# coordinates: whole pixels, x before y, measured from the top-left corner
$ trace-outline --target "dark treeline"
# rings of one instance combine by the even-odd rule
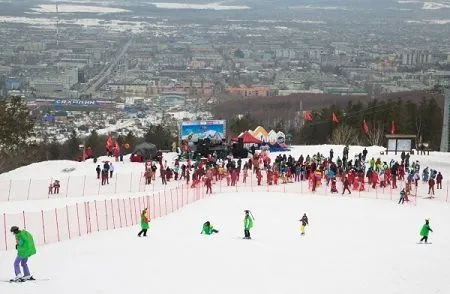
[[[404,134],[415,135],[418,142],[426,142],[434,150],[439,149],[441,136],[443,115],[442,106],[443,99],[441,95],[427,93],[415,92],[414,96],[411,93],[404,98],[392,94],[389,99],[371,99],[365,98],[345,99],[345,103],[334,104],[331,99],[328,103],[322,103],[320,107],[309,108],[306,104],[310,105],[308,101],[304,102],[304,109],[311,109],[312,121],[307,121],[302,125],[303,114],[299,113],[298,99],[291,97],[283,100],[278,98],[270,101],[271,97],[260,100],[252,98],[246,103],[238,103],[237,99],[232,107],[228,100],[215,108],[216,118],[228,119],[229,132],[233,135],[238,134],[244,130],[253,129],[260,124],[268,130],[284,131],[292,144],[324,144],[329,143],[340,144],[385,145],[385,135],[390,133],[393,121],[397,134]],[[340,119],[338,123],[332,121],[332,112]],[[364,119],[368,127],[368,133],[364,132],[363,125]],[[243,114],[239,118],[235,114]]]

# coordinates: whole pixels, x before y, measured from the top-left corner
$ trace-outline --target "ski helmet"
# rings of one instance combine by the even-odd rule
[[[10,232],[15,233],[17,233],[19,230],[20,229],[16,226],[12,226],[10,230]]]

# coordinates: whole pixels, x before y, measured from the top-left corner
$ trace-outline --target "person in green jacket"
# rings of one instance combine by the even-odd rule
[[[427,243],[430,230],[432,232],[434,231],[430,228],[429,221],[430,220],[426,219],[424,224],[420,232],[420,236],[422,236],[420,242],[425,241],[425,243]]]
[[[219,231],[215,229],[214,228],[210,223],[209,221],[208,221],[204,223],[203,226],[201,234],[210,235],[212,235],[214,233],[218,233]]]
[[[149,228],[149,224],[150,220],[147,209],[146,207],[142,212],[141,215],[141,230],[138,234],[138,237],[141,237],[142,233],[145,238],[147,235],[147,231]]]
[[[250,230],[253,226],[254,218],[252,214],[251,214],[249,210],[245,210],[244,227],[244,232],[245,236],[244,239],[251,239],[250,232]]]
[[[36,254],[36,249],[34,241],[32,235],[28,231],[24,230],[19,230],[18,226],[13,226],[10,231],[15,235],[16,241],[17,256],[14,263],[14,267],[16,278],[11,280],[13,282],[22,282],[28,280],[34,280],[31,274],[27,263],[29,258],[35,254]],[[21,273],[20,264],[23,269],[23,277]]]

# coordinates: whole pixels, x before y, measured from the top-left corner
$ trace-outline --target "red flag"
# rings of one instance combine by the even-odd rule
[[[304,115],[304,119],[307,121],[312,121],[312,116],[310,112],[305,112]]]
[[[333,111],[332,116],[332,121],[336,123],[339,123],[339,120],[335,113]]]
[[[392,121],[391,128],[391,134],[396,134],[397,132],[396,126],[394,121]]]
[[[369,132],[369,128],[368,125],[364,119],[363,121],[363,129],[366,134],[370,133]]]
[[[111,136],[112,135],[109,135],[107,140],[106,143],[106,147],[108,150],[112,149],[113,145],[113,140]]]

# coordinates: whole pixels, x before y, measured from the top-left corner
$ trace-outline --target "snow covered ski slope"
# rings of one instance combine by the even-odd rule
[[[256,193],[224,193],[191,205],[175,213],[152,222],[148,238],[137,238],[138,227],[111,232],[104,232],[66,242],[40,247],[38,254],[30,259],[30,267],[37,277],[50,278],[46,283],[0,284],[0,293],[65,293],[69,294],[88,293],[199,293],[350,293],[384,294],[403,293],[450,293],[447,275],[450,269],[450,233],[450,208],[444,204],[433,202],[424,203],[420,206],[399,206],[392,202],[367,199],[334,198],[260,192]],[[431,217],[431,225],[435,231],[431,236],[432,246],[417,246],[420,228],[425,217]],[[251,241],[239,239],[243,236],[243,218],[245,209],[250,209],[256,218]],[[11,277],[11,264],[16,252],[0,252],[0,277]],[[200,235],[202,223],[208,219],[221,232],[211,236]],[[305,211],[311,219],[305,236],[301,237],[298,220]]]
[[[30,270],[39,281],[16,284],[0,283],[0,294],[97,293],[119,294],[128,293],[149,293],[168,294],[189,293],[296,294],[300,293],[391,294],[450,293],[450,285],[446,279],[450,268],[450,206],[448,202],[448,180],[450,173],[450,154],[432,152],[430,156],[411,156],[411,162],[419,160],[422,168],[428,167],[441,171],[444,176],[444,189],[436,191],[436,199],[426,199],[428,186],[421,182],[413,200],[403,205],[397,204],[400,189],[371,189],[342,196],[342,187],[338,186],[339,193],[331,195],[327,187],[322,185],[312,194],[306,182],[268,186],[264,181],[262,186],[257,186],[254,175],[244,184],[241,179],[237,187],[228,187],[225,180],[213,184],[213,195],[205,197],[203,187],[198,191],[171,181],[167,187],[163,187],[160,180],[150,187],[141,183],[143,164],[117,163],[114,170],[119,176],[107,187],[98,187],[94,163],[44,162],[15,170],[0,177],[6,186],[0,185],[0,228],[0,244],[14,244],[14,237],[7,228],[12,220],[19,226],[26,220],[28,230],[42,243],[42,223],[62,223],[62,227],[48,228],[46,233],[73,229],[77,233],[76,210],[68,210],[70,224],[60,213],[73,206],[91,209],[92,233],[77,235],[69,241],[46,240],[47,245],[38,245],[38,253],[29,260]],[[0,281],[15,277],[12,264],[17,252],[9,246],[7,251],[0,251]],[[342,156],[343,146],[297,146],[285,155],[300,156],[320,152],[327,155],[330,148],[334,149],[335,157]],[[139,226],[139,211],[145,199],[149,199],[152,220],[147,238],[138,238]],[[64,178],[68,181],[62,180],[63,188],[69,187],[66,193],[47,199],[46,190],[50,178]],[[111,216],[100,212],[125,213],[133,227],[111,230]],[[256,218],[251,234],[253,240],[243,240],[244,212],[248,208]],[[426,218],[430,218],[431,232],[428,246],[418,245],[420,230]],[[400,155],[380,155],[381,147],[370,147],[367,158],[380,157],[384,161],[399,159]],[[200,234],[204,221],[210,221],[220,233],[207,236]],[[310,220],[304,236],[300,236],[300,218],[306,212]],[[363,147],[350,146],[350,158],[362,151]],[[122,176],[133,180],[121,180],[116,191],[114,182]],[[169,165],[173,164],[174,154],[165,154]],[[13,186],[8,202],[4,193],[8,193],[8,184]],[[83,178],[87,178],[85,193],[81,193]],[[98,232],[99,221],[107,230]],[[28,199],[19,189],[30,191]],[[69,175],[61,169],[73,168]],[[166,214],[167,207],[176,212]],[[169,204],[161,204],[160,199],[167,200]],[[95,200],[100,211],[95,222],[97,209]],[[16,216],[4,222],[3,217]],[[45,214],[41,223],[41,213],[43,209]],[[132,210],[131,203],[138,205]],[[57,210],[60,220],[55,219]]]

